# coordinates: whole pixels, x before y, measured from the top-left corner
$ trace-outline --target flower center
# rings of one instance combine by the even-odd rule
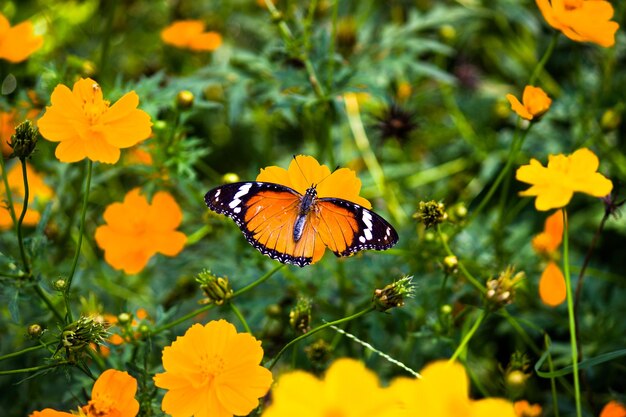
[[[101,397],[96,400],[90,400],[87,405],[83,406],[81,411],[88,417],[104,417],[109,415],[114,409],[113,401],[107,397]]]
[[[93,91],[93,95],[90,100],[84,100],[83,105],[83,109],[84,113],[88,120],[91,125],[94,125],[98,123],[100,117],[108,110],[110,103],[107,101],[102,99],[99,94],[100,86],[94,83],[92,87]]]
[[[324,414],[324,417],[345,417],[345,412],[337,407],[333,407],[331,408],[326,410]]]
[[[211,382],[214,378],[222,373],[225,367],[225,364],[223,358],[215,354],[211,356],[204,354],[200,358],[200,371],[203,377]]]
[[[564,0],[564,6],[566,10],[574,10],[579,8],[582,7],[584,0]]]

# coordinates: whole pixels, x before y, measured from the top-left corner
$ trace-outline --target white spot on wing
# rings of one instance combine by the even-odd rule
[[[360,235],[359,240],[361,243],[365,243],[366,241],[366,240],[362,235],[361,237]]]
[[[233,210],[234,213],[239,213],[241,212],[241,208],[239,207],[235,207]]]
[[[234,195],[233,199],[229,204],[230,209],[234,209],[241,203],[241,199],[240,198],[248,193],[252,185],[252,183],[246,183],[239,188],[238,192]],[[235,212],[237,213],[241,210],[237,211]]]
[[[363,231],[366,240],[371,240],[373,236],[372,234],[373,224],[372,220],[372,216],[368,211],[364,211],[363,214],[362,218],[363,222],[366,226],[366,227]]]

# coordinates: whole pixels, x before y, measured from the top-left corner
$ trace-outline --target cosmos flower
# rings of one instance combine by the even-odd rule
[[[532,120],[541,116],[550,108],[552,101],[548,96],[541,88],[527,85],[523,91],[522,102],[520,102],[513,94],[507,94],[506,97],[511,105],[513,111],[514,111],[521,117],[527,120]]]
[[[158,192],[153,196],[152,203],[148,203],[146,197],[141,194],[139,188],[127,192],[123,202],[113,203],[106,208],[103,216],[106,224],[98,227],[95,233],[95,238],[97,245],[105,251],[105,259],[113,268],[123,270],[128,274],[135,274],[141,271],[146,265],[151,257],[158,253],[168,256],[174,256],[181,252],[186,241],[186,236],[181,232],[175,230],[180,224],[182,220],[182,211],[172,196],[166,192]]]
[[[599,166],[599,160],[593,152],[586,148],[582,148],[567,156],[562,154],[550,155],[547,167],[543,167],[539,161],[532,159],[528,165],[521,166],[516,173],[516,179],[522,182],[531,184],[531,188],[519,193],[523,196],[536,196],[535,206],[538,211],[545,211],[555,208],[561,208],[567,205],[575,192],[581,192],[599,198],[604,197],[610,193],[613,187],[612,182],[596,171]]]
[[[168,390],[163,399],[162,410],[174,417],[227,417],[248,415],[258,404],[258,399],[266,394],[272,382],[271,372],[259,365],[263,355],[262,343],[247,333],[238,333],[233,325],[224,320],[210,321],[207,325],[195,324],[188,329],[184,335],[177,338],[171,345],[164,348],[162,357],[164,372],[154,376],[155,386]]]
[[[212,51],[218,48],[222,42],[222,38],[220,34],[212,31],[204,32],[204,23],[199,20],[183,20],[173,22],[171,25],[162,30],[161,35],[162,40],[166,43],[179,48],[185,48],[197,51]]]
[[[25,21],[12,27],[6,17],[0,12],[0,59],[4,59],[12,63],[18,63],[26,60],[29,56],[40,48],[43,44],[43,36],[35,35],[33,25],[30,21]]]
[[[614,46],[615,41],[615,33],[619,27],[618,23],[610,21],[614,13],[613,7],[608,1],[600,0],[535,0],[547,23],[554,28],[561,31],[566,37],[579,42],[592,42],[604,47]]]
[[[45,113],[38,122],[39,131],[44,138],[53,142],[59,142],[55,152],[56,157],[62,162],[75,162],[88,158],[94,162],[115,163],[119,160],[121,148],[128,148],[149,137],[151,133],[150,115],[137,108],[139,101],[138,95],[133,91],[126,94],[110,107],[110,101],[104,100],[101,88],[93,79],[81,79],[75,83],[72,90],[61,84],[56,87],[51,96],[52,105],[47,107]]]

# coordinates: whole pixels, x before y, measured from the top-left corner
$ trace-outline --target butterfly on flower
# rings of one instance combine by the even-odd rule
[[[295,264],[301,267],[317,262],[323,255],[327,246],[337,257],[348,256],[365,249],[387,250],[398,242],[397,232],[386,220],[372,211],[369,201],[359,196],[361,183],[352,170],[344,168],[331,172],[327,166],[321,165],[312,157],[299,155],[292,160],[288,170],[274,166],[262,169],[255,181],[226,184],[210,190],[205,196],[205,201],[209,209],[232,218],[242,231],[247,240],[262,253],[283,263]]]

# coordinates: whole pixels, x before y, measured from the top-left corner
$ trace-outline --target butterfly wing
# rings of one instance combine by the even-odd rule
[[[302,237],[298,242],[294,242],[293,235],[294,226],[297,218],[302,195],[288,187],[273,183],[257,182],[241,182],[221,186],[210,190],[205,196],[205,202],[210,209],[220,214],[224,214],[233,219],[242,231],[248,242],[264,254],[281,262],[304,266],[310,264],[314,258],[319,259],[324,250],[324,244],[317,239],[311,224],[305,224]]]
[[[397,232],[388,222],[376,213],[350,201],[334,198],[322,198],[317,201],[318,208],[317,219],[315,228],[322,242],[331,249],[336,256],[348,256],[362,250],[372,249],[377,250],[387,250],[396,244],[398,240]]]

